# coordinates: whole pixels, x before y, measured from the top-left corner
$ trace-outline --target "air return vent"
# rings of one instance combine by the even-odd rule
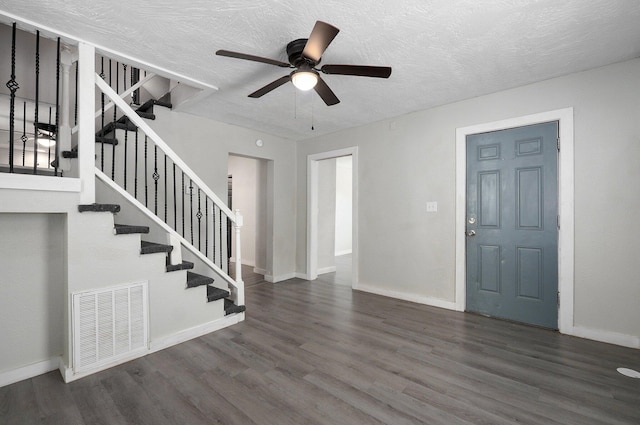
[[[148,335],[148,316],[147,311],[148,299],[147,282],[142,282],[89,292],[74,293],[72,297],[73,301],[73,367],[75,373],[98,369],[107,365],[136,357],[142,351],[146,350]]]

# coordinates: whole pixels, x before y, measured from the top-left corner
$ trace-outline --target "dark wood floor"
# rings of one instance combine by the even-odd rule
[[[640,370],[640,351],[560,335],[554,332],[352,291],[348,285],[330,282],[341,277],[331,273],[312,283],[296,279],[276,284],[264,283],[246,288],[247,320],[240,324],[65,385],[56,371],[0,389],[0,424],[12,424],[344,424],[640,424],[640,381],[617,374],[617,366]]]

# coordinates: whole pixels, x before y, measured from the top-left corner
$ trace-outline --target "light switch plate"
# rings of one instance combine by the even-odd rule
[[[437,212],[438,208],[438,205],[437,201],[430,201],[428,202],[427,203],[427,212],[432,213],[433,213]]]

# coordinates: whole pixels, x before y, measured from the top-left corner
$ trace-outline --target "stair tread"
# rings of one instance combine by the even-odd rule
[[[127,120],[127,122],[110,122],[106,124],[103,128],[96,133],[96,136],[100,137],[113,132],[114,130],[119,129],[134,131],[138,128],[134,124]]]
[[[67,151],[62,151],[62,157],[65,158],[69,159],[70,158],[77,158],[78,156],[77,147],[75,150]]]
[[[118,224],[114,224],[115,234],[130,234],[149,233],[149,227],[147,226],[134,225]]]
[[[166,266],[166,271],[169,272],[182,270],[193,269],[194,265],[194,263],[187,261],[181,261],[183,262],[178,264],[172,265],[170,264]]]
[[[152,242],[142,240],[141,243],[141,254],[162,253],[170,253],[173,249],[172,245],[163,244]]]
[[[95,138],[95,142],[97,143],[101,143],[113,145],[118,145],[119,143],[118,139],[109,137],[97,136]],[[77,146],[76,146],[71,149],[77,151]]]
[[[91,204],[83,204],[78,206],[78,212],[107,212],[116,213],[120,211],[120,205],[116,204],[104,204],[95,203]]]
[[[187,274],[187,288],[191,288],[203,285],[207,285],[214,282],[214,279],[210,277],[198,274],[197,273],[188,271]]]
[[[211,285],[207,285],[207,298],[208,302],[210,302],[225,298],[229,296],[230,296],[230,292],[224,289],[215,287]]]
[[[236,313],[240,313],[246,311],[246,306],[242,305],[236,305],[230,300],[226,298],[225,297],[224,305],[225,315]]]
[[[139,111],[145,112],[153,108],[154,104],[155,105],[166,107],[170,109],[172,108],[172,104],[168,102],[152,99],[150,99],[136,109]]]

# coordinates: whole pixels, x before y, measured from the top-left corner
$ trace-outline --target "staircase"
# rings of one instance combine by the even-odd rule
[[[141,238],[139,252],[131,254],[147,255],[160,254],[165,255],[166,273],[185,271],[183,280],[186,289],[194,288],[206,285],[206,302],[212,302],[218,300],[224,299],[224,307],[225,315],[235,314],[244,312],[246,309],[244,305],[237,305],[229,298],[230,294],[228,290],[214,286],[214,279],[188,270],[194,269],[194,263],[187,261],[182,261],[176,264],[172,264],[170,254],[173,250],[175,246],[145,240]],[[87,205],[78,205],[78,212],[101,212],[113,214],[115,216],[121,209],[120,205],[114,204],[100,204],[96,203]],[[149,233],[149,227],[145,226],[124,224],[114,224],[113,235],[138,234],[143,235]]]

